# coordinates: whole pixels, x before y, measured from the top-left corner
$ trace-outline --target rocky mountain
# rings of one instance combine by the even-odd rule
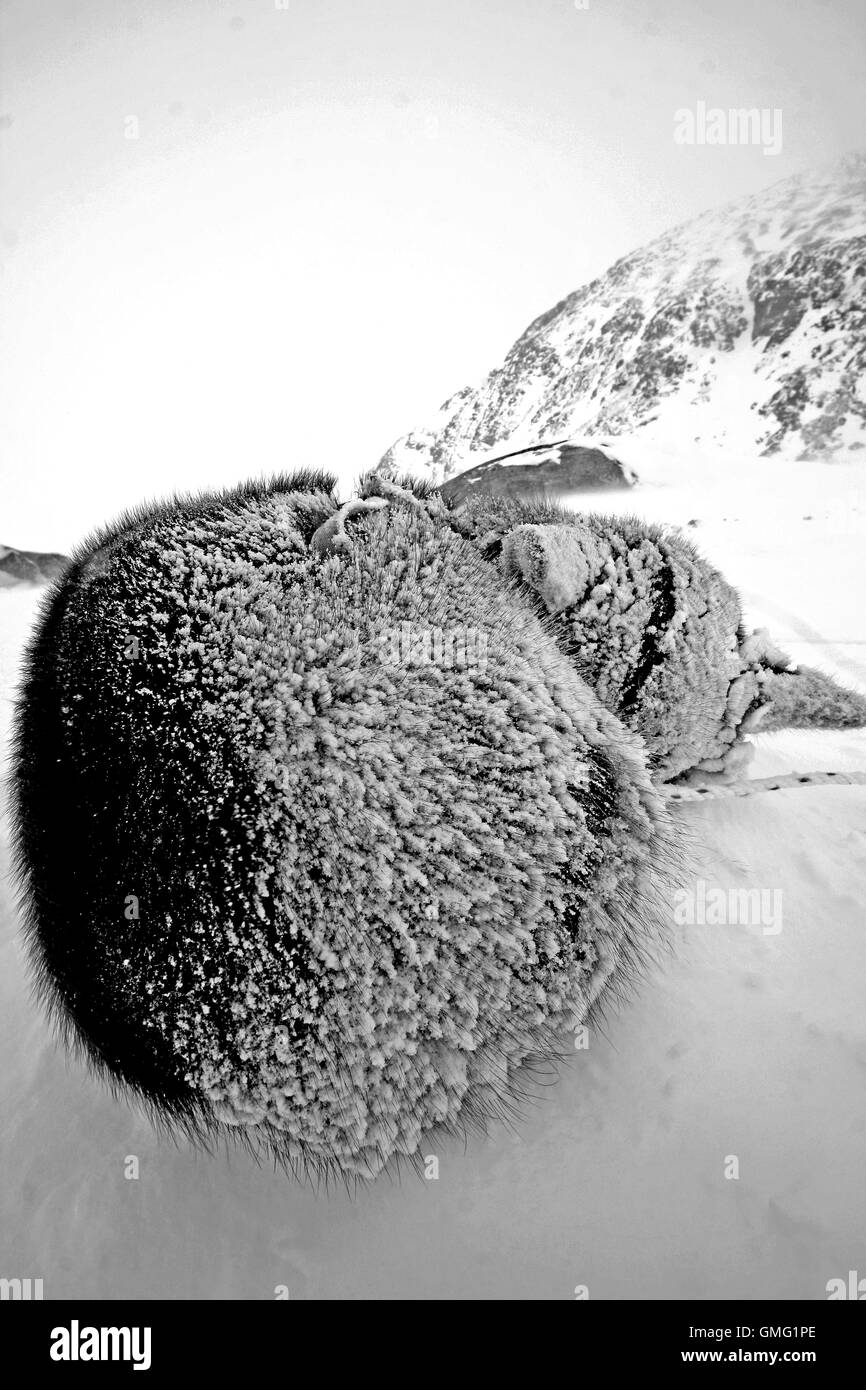
[[[607,441],[596,441],[591,445],[565,439],[546,446],[538,446],[488,460],[450,477],[441,488],[443,496],[457,506],[473,495],[492,493],[502,496],[525,497],[528,492],[551,497],[559,497],[578,492],[616,490],[632,486],[636,475],[614,455]]]
[[[0,545],[0,588],[6,588],[18,585],[36,585],[43,584],[58,576],[69,563],[68,557],[61,554],[24,551]]]
[[[798,175],[677,228],[613,265],[603,276],[578,289],[533,322],[479,387],[466,387],[446,401],[429,427],[400,438],[388,451],[379,466],[430,475],[438,483],[493,454],[563,437],[604,438],[639,435],[802,458],[847,454],[866,445],[866,155],[854,155],[818,173]]]

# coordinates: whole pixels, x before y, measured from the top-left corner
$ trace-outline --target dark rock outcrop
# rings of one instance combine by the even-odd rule
[[[462,505],[469,497],[492,494],[511,499],[539,496],[557,498],[576,493],[620,489],[631,486],[634,476],[610,453],[601,447],[593,447],[567,441],[551,445],[541,445],[489,460],[449,479],[441,488],[442,496],[455,507]]]

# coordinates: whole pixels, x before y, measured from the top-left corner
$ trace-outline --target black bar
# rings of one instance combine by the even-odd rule
[[[422,1314],[414,1330],[412,1314],[403,1314],[398,1325],[390,1318],[365,1315],[358,1339],[351,1311],[317,1313],[308,1303],[278,1302],[88,1302],[5,1302],[0,1309],[5,1364],[56,1377],[137,1374],[160,1381],[183,1373],[250,1376],[269,1366],[278,1367],[288,1383],[316,1368],[331,1381],[341,1370],[341,1357],[346,1357],[345,1374],[354,1378],[385,1375],[391,1383],[407,1374],[414,1380],[433,1369],[424,1347],[452,1348],[453,1368],[463,1380],[467,1368],[459,1319],[451,1325]],[[575,1381],[599,1361],[610,1375],[631,1369],[664,1375],[676,1370],[694,1371],[709,1366],[775,1369],[794,1365],[825,1377],[857,1364],[866,1325],[858,1311],[834,1301],[576,1302],[555,1328],[566,1336],[547,1368],[564,1363],[575,1366]],[[536,1330],[512,1328],[505,1338],[492,1320],[495,1336],[487,1341],[482,1320],[475,1318],[470,1345],[486,1359],[521,1360],[530,1354],[525,1335],[529,1330],[532,1360],[543,1357]],[[435,1371],[439,1380],[448,1374],[448,1359],[442,1356]],[[118,1329],[118,1337],[102,1336],[102,1329]],[[95,1349],[107,1359],[85,1359]],[[415,1366],[405,1354],[414,1347]]]

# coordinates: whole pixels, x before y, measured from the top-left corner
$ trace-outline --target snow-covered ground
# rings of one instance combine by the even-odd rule
[[[866,786],[815,786],[676,809],[688,831],[690,871],[709,887],[781,890],[781,925],[671,926],[672,953],[639,993],[579,1050],[515,1131],[426,1147],[439,1158],[439,1178],[384,1178],[356,1195],[313,1192],[239,1154],[207,1156],[159,1139],[143,1119],[59,1051],[29,997],[8,876],[8,828],[0,827],[0,1174],[0,1277],[43,1277],[46,1297],[269,1298],[284,1284],[293,1298],[571,1298],[582,1284],[593,1298],[824,1298],[828,1279],[866,1270],[866,1219],[862,1166],[866,1143],[866,922]],[[861,558],[866,534],[862,488],[852,464],[801,465],[646,457],[631,459],[643,480],[638,490],[591,502],[680,524],[740,588],[752,623],[766,624],[792,654],[866,689],[866,635]],[[866,770],[866,732],[769,734],[760,738],[752,776],[821,769]],[[0,595],[0,735],[6,744],[15,667],[39,596],[13,590]],[[138,1157],[140,1177],[127,1181],[124,1162]]]

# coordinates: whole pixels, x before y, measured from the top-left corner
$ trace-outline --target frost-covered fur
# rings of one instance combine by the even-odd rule
[[[638,524],[493,503],[458,517],[427,491],[366,478],[360,498],[341,507],[326,476],[306,473],[143,509],[84,545],[48,599],[30,653],[18,711],[15,773],[18,863],[36,979],[68,1039],[114,1082],[147,1100],[157,1118],[199,1137],[230,1130],[294,1169],[366,1177],[415,1154],[430,1127],[462,1128],[510,1110],[527,1063],[556,1054],[559,1037],[639,969],[657,939],[655,898],[669,867],[671,832],[657,780],[730,758],[731,748],[772,681],[790,679],[766,641],[741,635],[734,591],[683,542]]]
[[[831,677],[814,668],[799,666],[788,671],[767,671],[762,678],[761,691],[764,703],[758,710],[757,727],[764,732],[786,728],[819,728],[836,729],[862,727],[866,724],[866,699],[856,691],[838,685]]]
[[[597,699],[522,595],[452,525],[440,506],[396,496],[383,507],[339,508],[327,484],[290,480],[136,515],[83,548],[49,602],[32,648],[19,712],[16,772],[19,852],[28,905],[31,947],[43,989],[67,1032],[108,1075],[150,1101],[158,1115],[200,1134],[228,1124],[290,1164],[368,1176],[392,1159],[415,1154],[425,1129],[482,1120],[509,1105],[524,1061],[554,1052],[560,1031],[582,1020],[617,964],[627,969],[651,946],[650,902],[668,840],[666,811],[648,775],[642,744]],[[431,630],[482,634],[483,661],[430,662],[393,652],[393,635]]]
[[[768,731],[786,728],[821,728],[836,729],[866,726],[866,699],[857,692],[840,685],[824,673],[806,666],[795,666],[790,659],[770,638],[765,629],[754,632],[740,644],[741,656],[757,674],[760,694],[750,713],[748,727]]]
[[[522,503],[484,497],[466,508],[456,522],[509,577],[525,585],[552,621],[557,639],[604,704],[644,740],[654,778],[661,781],[702,774],[736,775],[751,756],[752,746],[744,736],[757,728],[862,726],[866,721],[866,700],[819,672],[794,666],[762,629],[746,636],[737,593],[681,534],[631,518],[571,515],[553,503]]]

